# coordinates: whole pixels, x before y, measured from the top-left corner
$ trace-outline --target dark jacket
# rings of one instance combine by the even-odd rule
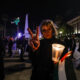
[[[51,38],[53,39],[42,39],[40,42],[40,46],[38,50],[34,52],[32,52],[31,48],[29,51],[29,56],[32,63],[33,68],[32,69],[32,73],[31,80],[53,80],[54,68],[54,64],[52,60],[52,44],[55,43],[59,43],[65,45],[64,43],[59,40],[55,38]],[[67,51],[67,48],[66,47],[62,55],[61,56],[62,58]]]

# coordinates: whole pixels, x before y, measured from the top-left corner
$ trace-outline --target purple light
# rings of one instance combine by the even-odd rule
[[[18,33],[17,37],[20,38],[22,37],[22,33]]]

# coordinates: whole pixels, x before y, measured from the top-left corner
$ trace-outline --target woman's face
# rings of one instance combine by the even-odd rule
[[[53,33],[52,28],[48,25],[49,26],[44,25],[46,26],[42,26],[42,34],[45,39],[49,39],[52,38]]]

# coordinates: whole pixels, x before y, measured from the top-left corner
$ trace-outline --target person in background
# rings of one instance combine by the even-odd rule
[[[24,36],[21,37],[16,40],[17,48],[20,49],[20,54],[19,52],[20,56],[20,61],[25,61],[24,58],[24,53],[26,49],[26,46],[27,42]]]
[[[78,69],[80,68],[80,42],[77,38],[76,43],[76,47],[73,54],[74,63],[74,67]]]
[[[8,43],[8,53],[10,58],[12,55],[12,51],[13,43],[13,39],[14,38],[10,37]]]
[[[70,50],[72,50],[72,55],[71,56],[73,60],[73,54],[75,50],[76,46],[76,44],[75,35],[71,35],[73,36],[70,38]]]
[[[22,36],[20,40],[21,41],[20,45],[21,45],[20,49],[21,49],[20,59],[21,61],[25,61],[24,58],[24,54],[26,46],[26,40],[24,36]]]
[[[69,48],[70,46],[69,47],[70,41],[67,36],[64,38],[64,41],[67,47]]]
[[[60,77],[58,76],[54,76],[55,72],[58,72],[56,71],[58,70],[55,71],[55,63],[52,59],[52,44],[55,43],[62,44],[63,46],[64,44],[65,48],[61,56],[60,55],[60,60],[67,52],[68,51],[66,46],[65,45],[65,43],[56,38],[57,32],[56,26],[52,20],[43,20],[41,24],[40,25],[40,30],[42,34],[42,38],[43,37],[40,41],[39,38],[39,27],[37,27],[36,32],[36,36],[33,36],[33,33],[29,27],[28,30],[28,31],[31,36],[31,38],[29,44],[29,57],[31,61],[32,65],[32,71],[31,80],[58,80],[58,78]],[[66,80],[76,80],[76,78],[73,68],[72,63],[70,57],[68,57],[67,59],[66,57],[66,60],[64,60],[65,65],[64,63],[65,67],[66,66],[65,70],[66,68],[65,72],[67,72],[64,74],[68,75],[66,77],[67,79]],[[65,77],[61,77],[63,76],[63,74],[60,78],[63,78]],[[65,79],[59,79],[59,80],[63,80]]]

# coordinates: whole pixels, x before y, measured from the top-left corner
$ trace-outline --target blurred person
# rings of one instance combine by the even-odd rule
[[[5,56],[7,52],[8,42],[8,41],[7,37],[4,37],[3,40],[3,44],[5,45],[4,48],[5,48],[4,55]]]
[[[14,38],[10,37],[8,43],[8,53],[10,58],[12,55],[12,51],[13,43],[13,39]]]
[[[76,45],[73,55],[74,61],[74,65],[76,69],[77,67],[77,70],[80,66],[80,44],[79,40],[76,40]]]
[[[72,55],[71,56],[73,60],[73,54],[75,50],[76,46],[76,44],[75,35],[71,35],[73,36],[70,38],[70,50],[72,50]]]
[[[41,24],[40,25],[40,30],[42,34],[43,38],[44,39],[39,40],[39,27],[37,27],[36,32],[36,36],[33,36],[33,33],[29,27],[28,30],[28,31],[31,36],[31,38],[29,44],[29,49],[28,47],[29,51],[29,57],[31,61],[32,65],[32,71],[31,80],[58,80],[58,78],[60,77],[55,75],[56,71],[58,74],[57,69],[55,72],[55,63],[56,62],[52,61],[52,44],[55,43],[61,44],[65,46],[65,48],[60,58],[61,59],[67,52],[68,51],[66,46],[65,43],[56,38],[57,32],[56,26],[55,25],[52,20],[43,20]],[[74,71],[72,62],[70,58],[71,57],[69,57],[65,59],[64,62],[66,78],[68,78],[65,80],[76,80],[76,77]],[[63,78],[65,76],[61,75],[63,76],[59,76],[61,77]],[[63,67],[62,70],[63,72]],[[61,80],[60,78],[59,80]]]
[[[23,35],[21,38],[17,39],[16,44],[17,42],[17,47],[20,51],[19,55],[20,53],[20,61],[24,61],[24,54],[27,42],[26,41],[25,37]]]
[[[69,47],[70,41],[67,36],[64,38],[64,40],[66,45],[69,49],[70,45]]]

